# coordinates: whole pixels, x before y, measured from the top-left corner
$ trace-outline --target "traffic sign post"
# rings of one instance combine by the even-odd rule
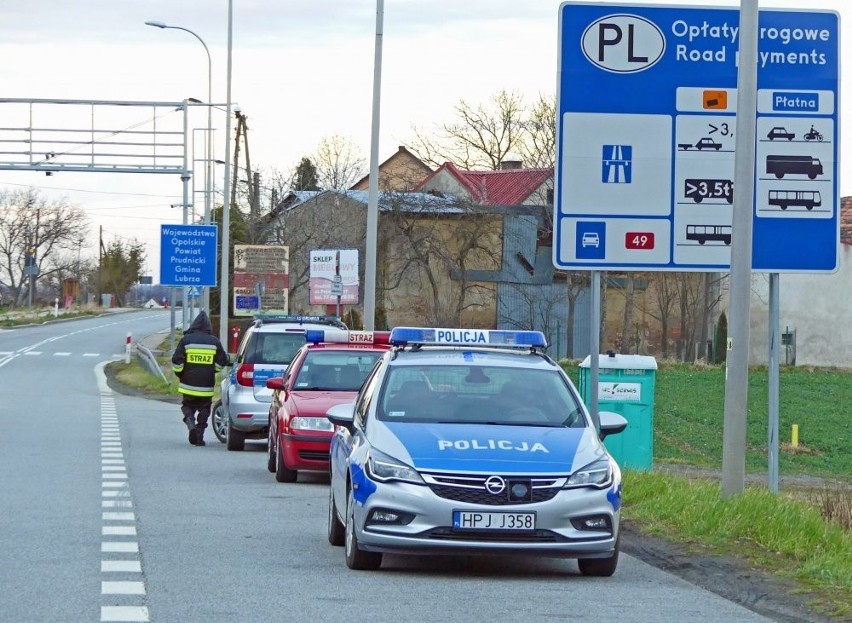
[[[568,3],[560,5],[558,122],[554,212],[555,236],[553,263],[558,269],[623,270],[725,271],[731,268],[739,31],[739,13],[737,9]],[[752,269],[765,272],[831,272],[837,269],[839,241],[838,149],[839,18],[835,12],[761,10],[758,21],[757,92]]]

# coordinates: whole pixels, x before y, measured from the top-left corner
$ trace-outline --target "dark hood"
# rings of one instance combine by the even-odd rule
[[[196,331],[212,334],[212,325],[205,311],[201,310],[192,322],[189,328],[188,332]]]

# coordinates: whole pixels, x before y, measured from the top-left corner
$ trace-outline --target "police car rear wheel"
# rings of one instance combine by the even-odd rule
[[[227,426],[227,437],[226,446],[229,451],[240,451],[244,450],[245,442],[245,436],[243,432],[234,429],[229,419]]]
[[[213,404],[211,414],[213,431],[217,439],[222,443],[226,443],[227,438],[226,431],[226,424],[221,401],[217,401]]]
[[[287,468],[284,462],[283,452],[280,443],[276,444],[275,459],[275,473],[277,482],[284,483],[291,483],[297,481],[297,470],[292,470]]]
[[[614,575],[618,562],[620,542],[620,534],[617,539],[614,553],[611,557],[594,559],[578,559],[578,565],[581,573],[586,576],[607,577]]]
[[[345,530],[345,557],[347,566],[351,569],[358,570],[376,570],[381,566],[382,558],[382,554],[375,552],[367,552],[359,549],[357,537],[355,533],[354,512],[354,497],[350,489],[348,499]]]
[[[329,543],[334,546],[342,546],[345,542],[345,526],[339,521],[334,503],[333,492],[329,486],[328,523],[328,528],[327,533]]]

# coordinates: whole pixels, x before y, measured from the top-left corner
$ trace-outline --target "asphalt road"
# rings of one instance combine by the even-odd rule
[[[278,484],[266,469],[265,444],[247,442],[246,452],[229,452],[208,432],[207,447],[190,447],[177,405],[116,394],[108,389],[102,374],[103,363],[123,355],[126,334],[147,335],[169,327],[168,312],[144,311],[0,332],[0,600],[0,622],[80,621],[243,622],[279,620],[401,622],[493,621],[754,622],[770,620],[624,554],[612,579],[581,577],[574,561],[388,556],[378,572],[357,572],[346,569],[342,550],[326,542],[327,477],[301,474],[296,484]]]

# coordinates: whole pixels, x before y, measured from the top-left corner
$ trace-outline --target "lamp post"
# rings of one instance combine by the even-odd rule
[[[202,38],[192,30],[179,26],[168,25],[159,21],[146,21],[144,24],[163,29],[172,29],[181,30],[194,36],[202,45],[207,55],[208,67],[207,132],[205,151],[205,190],[204,213],[204,224],[209,226],[211,214],[211,185],[212,174],[211,170],[212,148],[212,61],[208,46]],[[202,297],[202,307],[209,315],[209,287],[204,285]]]

